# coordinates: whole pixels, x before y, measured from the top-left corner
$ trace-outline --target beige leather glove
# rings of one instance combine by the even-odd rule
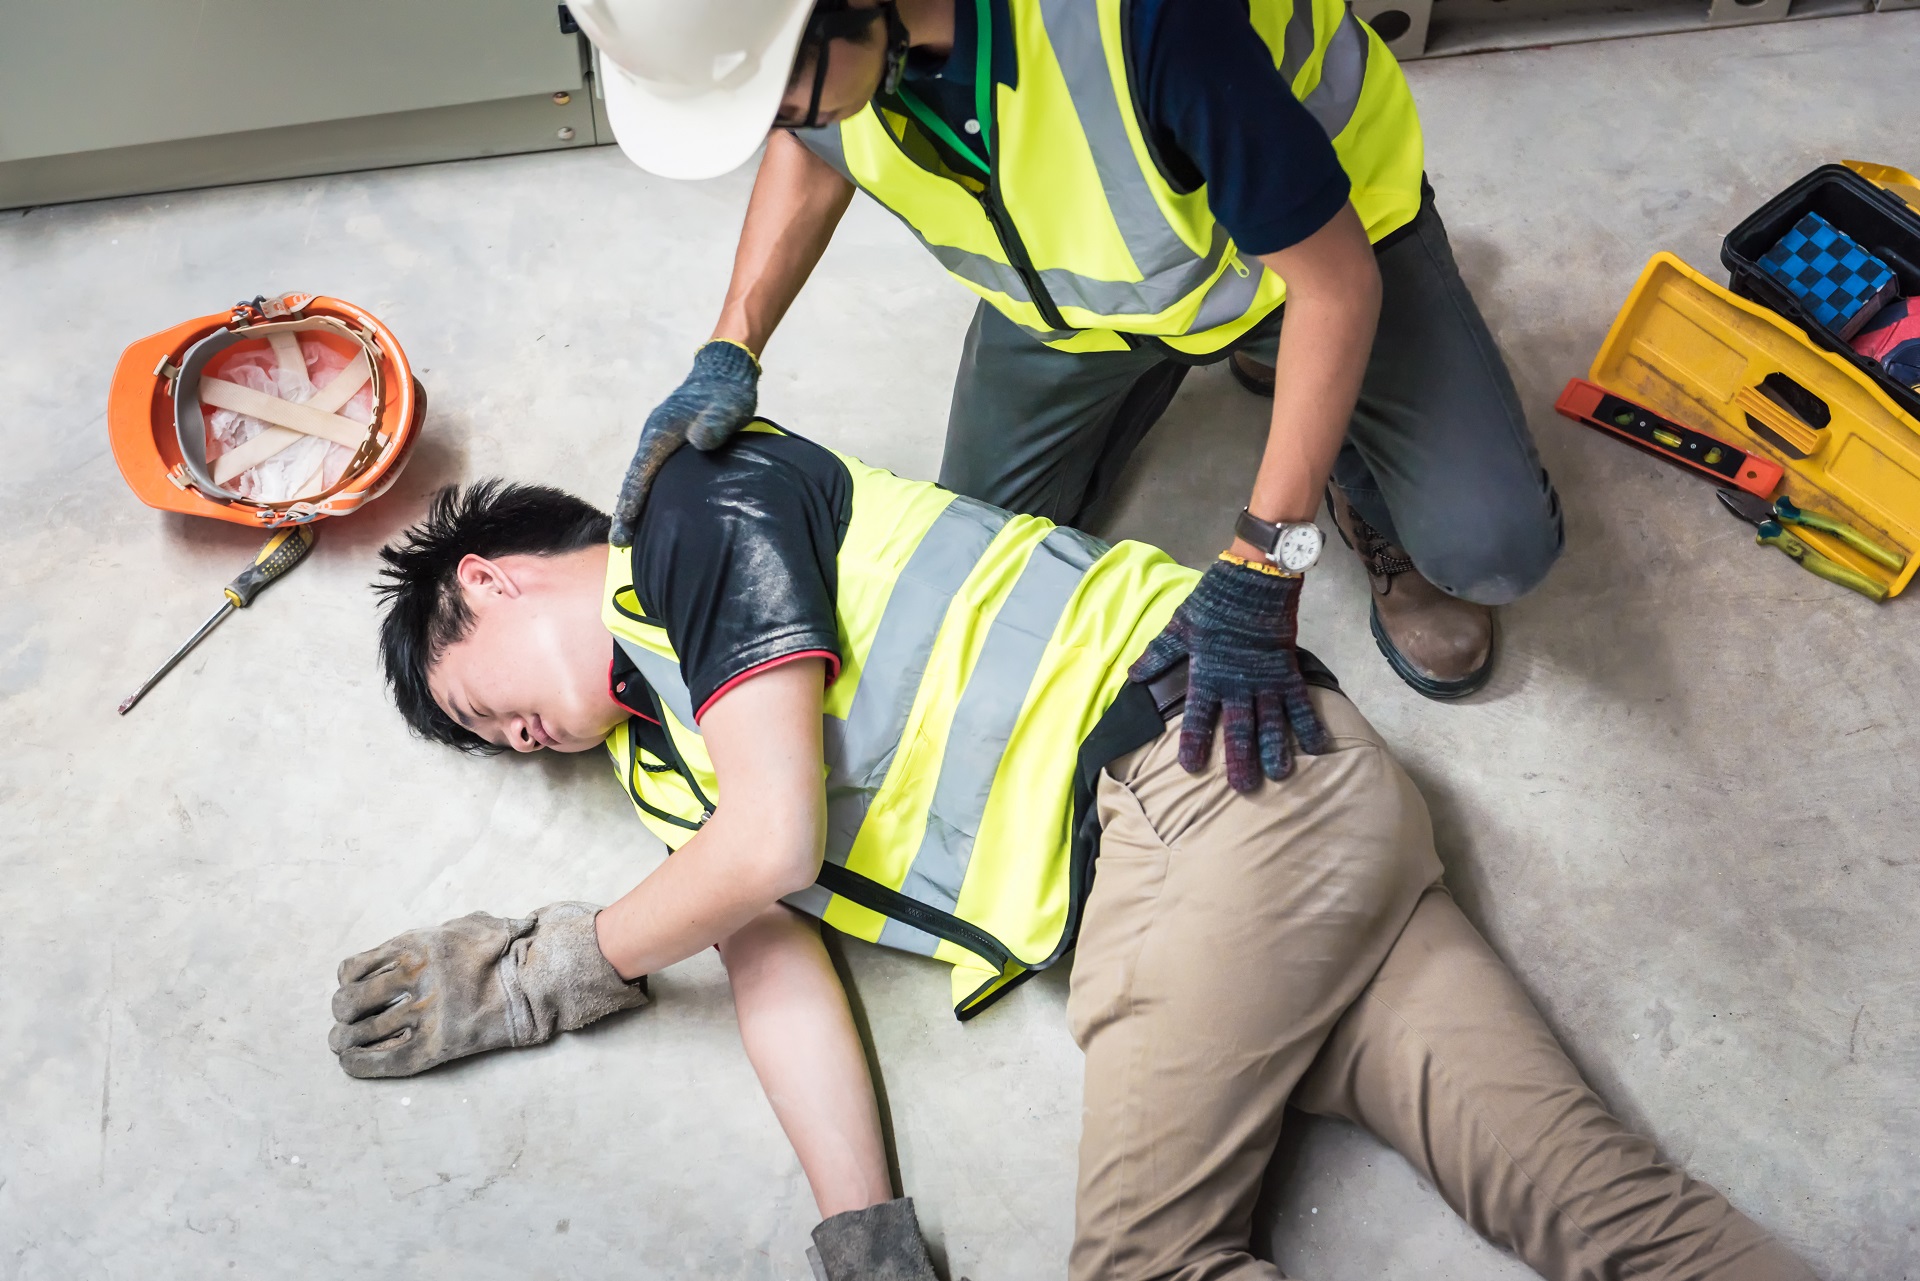
[[[595,932],[596,904],[563,901],[539,909],[528,919],[504,919],[477,912],[433,928],[411,931],[340,963],[332,1009],[336,1021],[328,1042],[345,1072],[359,1078],[411,1076],[456,1058],[496,1049],[542,1044],[558,1032],[575,1030],[612,1013],[648,1003],[645,977],[625,983],[600,952]]]

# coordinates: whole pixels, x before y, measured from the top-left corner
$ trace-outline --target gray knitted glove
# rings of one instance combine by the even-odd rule
[[[691,371],[681,385],[653,410],[646,421],[613,511],[610,542],[617,547],[630,547],[635,539],[641,511],[655,475],[682,443],[691,443],[703,452],[718,448],[753,419],[757,406],[758,360],[742,345],[726,340],[711,340],[697,351]]]
[[[433,928],[411,931],[340,963],[332,1006],[335,1023],[328,1042],[345,1072],[359,1078],[411,1076],[450,1060],[494,1049],[542,1044],[558,1032],[575,1030],[614,1012],[647,1004],[646,979],[624,982],[600,952],[595,931],[596,905],[563,901],[539,909],[528,919],[504,919],[477,912]]]

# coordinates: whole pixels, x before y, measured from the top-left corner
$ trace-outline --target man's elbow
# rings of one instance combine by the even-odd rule
[[[760,892],[755,896],[775,901],[805,889],[817,879],[824,855],[824,813],[782,815],[762,813],[754,816],[757,831],[748,847],[751,851],[745,873]]]
[[[769,857],[762,871],[762,883],[772,891],[772,899],[779,900],[800,892],[814,883],[818,877],[823,860],[823,849],[819,840],[806,845],[798,845]]]

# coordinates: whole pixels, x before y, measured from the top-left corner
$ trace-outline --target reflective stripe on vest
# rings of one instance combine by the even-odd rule
[[[956,496],[922,538],[894,586],[862,670],[861,681],[845,719],[826,717],[822,743],[828,768],[825,861],[844,867],[872,800],[885,781],[939,633],[953,599],[1007,521],[1008,513],[970,499]],[[824,916],[828,892],[817,883],[787,900],[793,907]],[[911,950],[933,953],[932,940]]]
[[[911,125],[876,105],[840,125],[800,134],[802,141],[901,217],[946,269],[1044,342],[1085,349],[1085,330],[1157,335],[1178,349],[1201,355],[1225,346],[1281,302],[1285,285],[1257,264],[1246,264],[1205,203],[1205,190],[1181,194],[1162,175],[1136,117],[1119,27],[1128,19],[1123,0],[1009,0],[1020,64],[1018,90],[996,86],[994,181],[981,198],[909,159],[895,133]],[[1398,64],[1339,0],[1251,0],[1251,18],[1298,97],[1331,138],[1352,182],[1352,201],[1374,241],[1403,225],[1418,211],[1423,160],[1417,115]],[[1024,273],[982,201],[995,202],[1032,252]]]
[[[1082,577],[1107,547],[1075,531],[1056,527],[1035,550],[995,618],[954,715],[924,837],[899,891],[910,898],[950,914],[956,907],[994,779],[1047,644]],[[882,944],[933,955],[938,939],[902,921],[888,920],[879,939]]]
[[[1107,546],[1084,535],[847,462],[854,479],[853,514],[838,556],[842,674],[826,699],[823,733],[827,827],[821,880],[785,901],[849,934],[955,964],[955,1009],[968,1013],[1028,970],[1052,964],[1070,944],[1086,874],[1072,862],[1073,781],[1080,744],[1124,683],[1127,664],[1159,630],[1198,576],[1139,543]],[[630,554],[615,551],[610,564],[607,622],[661,711],[663,764],[642,757],[640,721],[621,726],[607,740],[625,787],[653,830],[678,849],[705,819],[703,802],[722,803],[677,659],[661,626],[642,617],[631,589]]]

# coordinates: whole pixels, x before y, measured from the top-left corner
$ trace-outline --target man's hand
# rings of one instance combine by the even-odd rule
[[[342,962],[332,1008],[336,1022],[328,1041],[347,1074],[360,1078],[411,1076],[456,1058],[495,1049],[543,1044],[559,1031],[573,1031],[611,1013],[648,1003],[645,979],[625,983],[601,954],[595,932],[596,905],[563,901],[543,907],[527,919],[504,919],[477,912],[434,928],[411,931]]]
[[[662,465],[685,442],[705,451],[721,446],[753,418],[757,405],[758,361],[745,346],[728,340],[714,339],[699,349],[688,377],[648,416],[627,472],[614,511],[611,543],[623,547],[632,546],[639,516],[652,481]]]
[[[775,130],[768,139],[743,224],[728,292],[712,338],[700,351],[689,379],[650,415],[616,503],[611,541],[618,546],[631,546],[646,493],[660,466],[686,441],[705,451],[717,447],[752,418],[757,404],[757,353],[761,352],[824,251],[856,188],[787,131]]]
[[[1288,727],[1302,752],[1315,756],[1330,749],[1330,740],[1311,703],[1295,650],[1297,604],[1302,580],[1218,559],[1129,672],[1133,681],[1153,681],[1184,658],[1191,660],[1180,747],[1180,764],[1191,773],[1202,771],[1209,757],[1216,718],[1222,725],[1229,785],[1241,793],[1257,789],[1262,775],[1277,782],[1289,776],[1293,766]]]

